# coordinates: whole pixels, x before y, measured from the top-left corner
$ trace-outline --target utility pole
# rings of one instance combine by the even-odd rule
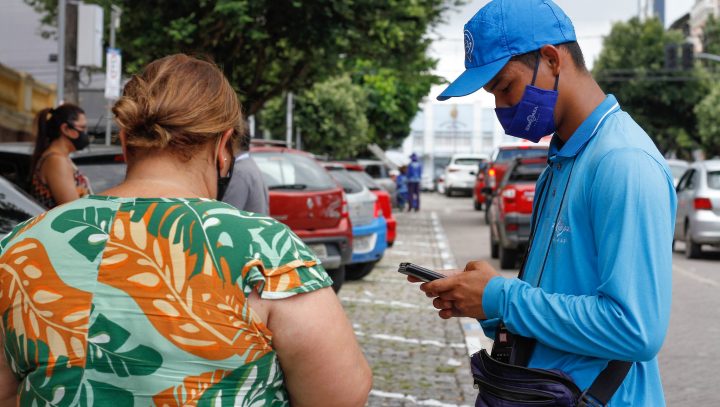
[[[116,48],[116,30],[119,25],[121,10],[118,6],[112,4],[111,8],[110,27],[110,41],[109,46],[112,50]],[[112,111],[113,99],[107,99],[106,125],[105,140],[106,145],[111,145],[112,120]],[[106,59],[106,65],[108,62]]]
[[[57,67],[56,106],[62,104],[64,100],[65,65],[65,36],[66,14],[66,0],[58,0],[58,50]]]
[[[76,104],[79,102],[78,86],[79,80],[79,70],[77,66],[77,39],[78,17],[78,5],[76,0],[68,0],[62,2],[66,4],[65,8],[64,31],[65,36],[64,41],[65,62],[64,69],[65,67],[64,97],[65,101]]]
[[[286,138],[287,148],[291,147],[292,143],[293,121],[293,93],[288,91],[287,98],[286,123]]]

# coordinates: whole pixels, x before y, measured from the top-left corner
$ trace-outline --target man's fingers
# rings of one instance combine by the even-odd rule
[[[448,291],[452,289],[456,285],[455,281],[459,274],[454,276],[450,276],[425,283],[420,286],[420,289],[433,297],[438,297],[440,293]]]
[[[453,305],[452,301],[448,301],[444,300],[441,298],[435,298],[433,301],[433,306],[437,309],[441,309],[439,310],[445,309],[449,309],[453,307]]]
[[[407,279],[409,282],[413,283],[424,282],[416,277],[408,275],[407,278]]]

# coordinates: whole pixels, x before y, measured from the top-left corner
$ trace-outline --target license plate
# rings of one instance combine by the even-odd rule
[[[353,251],[361,253],[369,251],[373,249],[374,240],[372,235],[367,236],[355,237],[353,239]]]
[[[326,259],[328,256],[327,248],[326,248],[325,244],[312,244],[308,246],[315,255],[322,260],[322,259]]]

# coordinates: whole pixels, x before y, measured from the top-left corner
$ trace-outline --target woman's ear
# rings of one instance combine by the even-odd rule
[[[230,160],[234,160],[233,141],[232,136],[235,129],[227,129],[222,135],[218,144],[218,147],[215,153],[216,158],[216,162],[219,163],[219,168],[221,172],[227,167],[228,169],[230,164]]]
[[[126,141],[127,143],[127,137],[125,132],[122,128],[119,132],[118,138],[119,138],[122,150],[123,157],[125,162],[127,163],[128,161],[127,148]]]
[[[68,124],[66,123],[62,123],[59,128],[60,134],[66,136],[70,138],[76,138],[80,135],[72,135],[70,131],[71,130]]]

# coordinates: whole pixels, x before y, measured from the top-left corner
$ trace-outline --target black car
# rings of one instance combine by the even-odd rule
[[[93,191],[98,192],[103,191],[122,182],[125,176],[126,167],[120,146],[111,145],[111,146],[91,144],[86,149],[72,153],[70,157],[81,172],[87,176],[90,180]],[[30,178],[30,167],[34,145],[28,142],[20,143],[0,143],[0,175],[16,185],[27,191]]]
[[[38,204],[28,195],[16,185],[10,182],[3,177],[0,177],[0,238],[11,231],[17,224],[22,222],[45,211],[45,209]]]

